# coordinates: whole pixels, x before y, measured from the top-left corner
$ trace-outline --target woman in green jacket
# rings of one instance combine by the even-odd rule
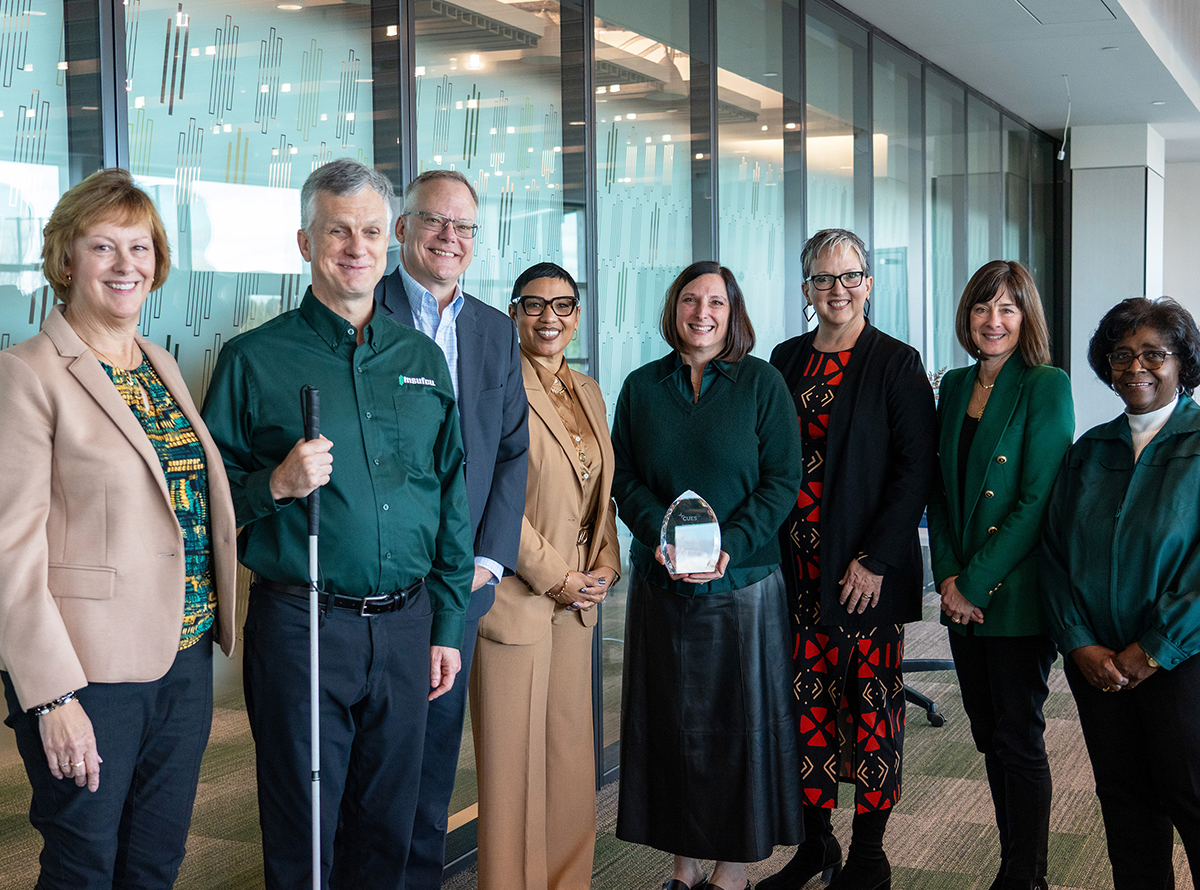
[[[1191,395],[1200,380],[1200,333],[1190,313],[1173,300],[1125,299],[1105,315],[1091,341],[1087,357],[1093,370],[1125,403],[1124,414],[1085,433],[1069,451],[1052,491],[1042,550],[1042,587],[1052,636],[1067,657],[1065,666],[1096,780],[1116,890],[1173,887],[1173,828],[1178,830],[1186,849],[1194,884],[1200,886],[1200,412]]]
[[[931,555],[963,700],[977,749],[983,753],[1000,836],[1001,865],[992,889],[1045,888],[1052,785],[1043,735],[1048,674],[1057,654],[1039,605],[1037,550],[1051,486],[1073,434],[1074,418],[1070,382],[1065,372],[1050,366],[1047,328],[1036,287],[1028,271],[1016,261],[992,261],[975,272],[961,298],[956,317],[957,339],[977,363],[948,372],[941,383],[939,406],[939,479],[928,509]]]
[[[795,728],[791,714],[787,608],[777,533],[800,489],[801,438],[784,379],[771,365],[750,355],[755,337],[738,283],[727,267],[701,261],[686,268],[668,289],[660,329],[672,352],[630,373],[621,390],[613,424],[614,467],[613,492],[621,518],[632,531],[624,655],[618,838],[675,854],[669,890],[695,890],[705,880],[700,860],[716,860],[707,890],[748,890],[743,863],[767,859],[774,845],[797,843],[800,831],[792,790],[798,783]],[[721,527],[721,552],[714,572],[670,575],[658,546],[664,514],[679,495],[691,488],[709,503]]]

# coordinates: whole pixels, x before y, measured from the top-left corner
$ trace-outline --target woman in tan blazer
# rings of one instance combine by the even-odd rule
[[[141,308],[150,291],[164,283],[170,264],[167,237],[153,203],[124,170],[104,170],[66,192],[45,227],[42,270],[63,303],[52,308],[38,335],[0,354],[0,433],[8,458],[0,467],[0,669],[12,728],[34,792],[30,820],[44,837],[39,888],[171,887],[182,859],[212,707],[212,641],[217,638],[228,655],[234,641],[235,524],[224,466],[170,354],[136,333]]]
[[[498,584],[495,603],[482,619],[469,689],[479,792],[479,887],[483,890],[585,890],[590,886],[595,840],[595,779],[591,689],[592,639],[598,604],[617,579],[620,562],[614,512],[610,497],[613,457],[604,402],[595,380],[569,368],[562,355],[577,329],[580,316],[578,288],[568,272],[553,263],[540,263],[525,271],[516,281],[509,311],[519,329],[524,382],[529,402],[529,474],[516,576],[506,577]]]

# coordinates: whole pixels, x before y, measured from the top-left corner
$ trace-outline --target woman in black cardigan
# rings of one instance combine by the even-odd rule
[[[882,845],[887,819],[900,794],[904,707],[902,672],[903,624],[921,618],[922,562],[917,530],[933,477],[936,428],[932,391],[918,352],[869,325],[865,311],[872,284],[864,245],[852,232],[831,228],[814,234],[803,250],[804,293],[819,322],[816,330],[777,346],[770,360],[782,373],[793,393],[804,444],[804,485],[782,532],[790,602],[792,607],[802,785],[798,792],[803,809],[806,839],[784,870],[760,884],[760,890],[799,890],[816,872],[833,871],[831,890],[873,890],[890,886],[890,869]],[[839,778],[856,784],[853,837],[844,870],[830,820]]]

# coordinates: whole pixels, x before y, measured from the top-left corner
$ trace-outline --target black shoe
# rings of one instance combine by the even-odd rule
[[[891,884],[890,880],[891,874],[890,865],[886,858],[866,861],[849,857],[842,871],[830,884],[828,890],[890,890]]]
[[[706,882],[699,885],[692,890],[724,890],[726,889],[710,882]],[[747,880],[744,886],[741,890],[752,890],[752,884],[747,878]]]
[[[800,890],[814,875],[821,874],[826,883],[835,878],[842,870],[840,847],[835,837],[830,835],[812,837],[799,845],[792,859],[779,872],[759,882],[758,890]]]
[[[1048,885],[1047,881],[1044,877],[1033,879],[1019,879],[1007,877],[1002,875],[997,877],[996,882],[992,883],[995,890],[1048,890]]]
[[[693,887],[689,887],[685,882],[677,879],[670,879],[662,885],[663,890],[702,890],[707,884],[707,876],[703,872],[701,877]]]

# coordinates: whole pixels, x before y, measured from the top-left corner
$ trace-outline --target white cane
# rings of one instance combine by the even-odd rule
[[[308,534],[309,599],[311,751],[312,890],[321,890],[320,770],[319,699],[319,606],[318,602],[319,580],[318,555],[319,507],[320,487],[316,487],[307,497]],[[307,384],[301,391],[306,441],[319,438],[319,390]]]

